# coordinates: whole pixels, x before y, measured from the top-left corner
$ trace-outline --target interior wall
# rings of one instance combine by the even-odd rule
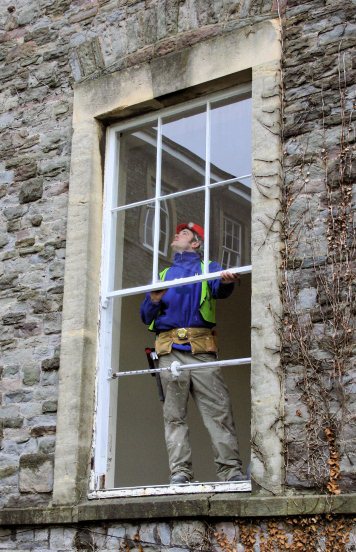
[[[123,377],[117,382],[118,388],[118,419],[117,423],[115,487],[167,484],[169,477],[168,462],[164,439],[162,407],[158,397],[155,378],[149,375]],[[217,317],[221,359],[246,357],[250,356],[250,314],[251,280],[249,274],[241,277],[241,285],[236,285],[232,297],[218,302]],[[148,368],[144,348],[154,344],[154,336],[140,320],[139,309],[143,296],[126,297],[122,303],[122,317],[119,371],[144,369]],[[250,366],[224,368],[225,380],[229,388],[238,435],[243,466],[246,471],[250,456]],[[189,400],[189,422],[195,479],[199,481],[216,481],[210,441],[194,403]]]

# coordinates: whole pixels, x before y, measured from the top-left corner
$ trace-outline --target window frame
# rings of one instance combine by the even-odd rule
[[[94,434],[101,436],[93,448],[94,464],[91,489],[94,493],[102,491],[103,496],[109,491],[111,496],[129,496],[130,490],[113,487],[116,451],[115,438],[110,440],[109,421],[116,419],[117,393],[110,388],[111,366],[111,350],[110,339],[112,331],[113,299],[178,285],[183,283],[198,282],[219,277],[221,272],[213,273],[208,271],[209,262],[210,202],[210,189],[227,188],[234,183],[250,178],[253,174],[239,175],[231,179],[211,182],[210,161],[210,110],[214,103],[223,100],[232,100],[241,101],[251,96],[251,83],[246,83],[230,89],[204,96],[196,100],[190,101],[118,124],[111,125],[107,130],[108,152],[106,158],[106,167],[104,181],[104,202],[102,264],[102,277],[98,377],[98,396]],[[159,278],[158,262],[161,253],[159,249],[161,205],[169,199],[202,192],[205,194],[204,213],[205,222],[204,261],[203,274],[183,279],[178,282],[162,282]],[[185,113],[189,114],[191,110],[202,106],[206,106],[205,185],[162,194],[163,183],[161,171],[162,153],[165,149],[162,140],[162,123],[165,118]],[[116,238],[117,213],[136,207],[145,207],[153,204],[155,208],[152,284],[143,286],[113,289],[115,276],[113,266],[115,257],[114,246]],[[140,127],[157,120],[157,124],[155,197],[118,205],[119,189],[120,135],[125,131],[137,128],[140,133]],[[250,490],[250,483],[224,485],[219,483],[212,486],[205,485],[205,493],[215,489],[228,490]],[[242,274],[251,274],[252,265],[236,267],[231,267],[230,271]],[[169,488],[164,492],[156,486],[149,486],[152,494],[169,494]],[[147,487],[132,487],[132,493],[148,494]],[[236,359],[236,364],[250,364],[250,358],[245,359]],[[201,485],[196,485],[194,492],[202,492]],[[119,239],[124,240],[123,234]]]
[[[278,494],[283,487],[283,389],[280,371],[279,334],[278,322],[282,312],[279,292],[281,243],[278,218],[282,185],[282,157],[280,131],[281,97],[280,63],[281,57],[280,20],[276,18],[262,21],[253,26],[253,33],[246,33],[244,28],[236,29],[164,56],[79,83],[74,87],[72,148],[68,208],[66,256],[62,326],[53,500],[54,505],[76,504],[87,496],[90,471],[95,408],[96,370],[98,350],[98,304],[100,296],[100,269],[102,237],[103,166],[103,145],[105,141],[105,127],[118,118],[124,118],[168,106],[177,101],[244,82],[252,76],[253,120],[252,261],[254,266],[252,313],[252,355],[251,374],[252,408],[251,428],[252,436],[252,475],[256,485],[266,493]],[[266,228],[270,228],[271,220],[275,220],[272,231],[266,235]],[[258,192],[261,184],[263,193]]]

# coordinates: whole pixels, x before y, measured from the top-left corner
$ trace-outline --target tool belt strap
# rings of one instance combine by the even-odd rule
[[[158,335],[162,335],[164,337],[168,337],[179,340],[179,342],[188,341],[192,338],[200,336],[211,335],[213,334],[212,330],[208,328],[186,328],[177,328],[162,332]]]
[[[215,331],[208,328],[177,328],[162,332],[156,337],[155,348],[158,355],[170,354],[173,344],[185,344],[189,343],[193,354],[206,353],[217,353],[217,341]]]

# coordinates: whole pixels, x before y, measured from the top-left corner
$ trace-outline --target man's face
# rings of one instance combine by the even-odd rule
[[[172,249],[177,252],[181,252],[185,251],[190,252],[195,252],[199,246],[199,242],[194,239],[194,235],[192,231],[188,229],[182,229],[179,233],[175,235],[171,244]]]

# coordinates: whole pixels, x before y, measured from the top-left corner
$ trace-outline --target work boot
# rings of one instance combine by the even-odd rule
[[[172,485],[181,484],[185,484],[189,483],[189,479],[186,475],[179,473],[172,475],[170,479],[170,484]]]

